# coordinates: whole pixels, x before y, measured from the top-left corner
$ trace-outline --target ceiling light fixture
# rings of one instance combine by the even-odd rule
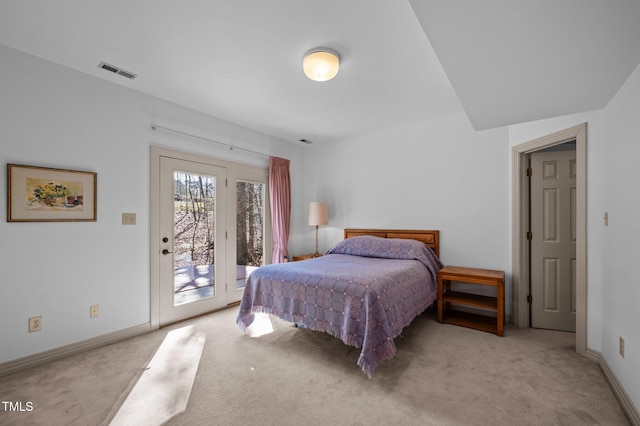
[[[339,54],[335,51],[331,49],[322,47],[318,47],[310,50],[305,55],[303,61],[303,69],[306,76],[310,79],[316,81],[326,81],[330,80],[336,76],[338,72],[340,59]]]

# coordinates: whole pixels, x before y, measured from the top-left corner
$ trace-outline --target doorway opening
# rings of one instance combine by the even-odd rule
[[[533,152],[575,140],[576,146],[576,276],[576,352],[582,356],[586,355],[587,286],[586,203],[586,137],[587,125],[583,124],[512,147],[512,180],[513,198],[512,243],[512,284],[513,322],[516,327],[530,327],[530,308],[528,300],[530,285],[530,250],[527,235],[529,220],[529,191],[526,173],[529,155]]]

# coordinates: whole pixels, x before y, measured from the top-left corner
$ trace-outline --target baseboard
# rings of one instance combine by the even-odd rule
[[[39,353],[0,364],[0,378],[16,372],[48,363],[89,350],[94,349],[124,340],[143,334],[150,332],[152,328],[150,323],[146,323],[140,325],[82,341]]]
[[[505,323],[513,326],[514,324],[513,318],[511,314],[506,314],[504,315],[505,321]]]
[[[586,357],[597,362],[598,363],[615,395],[631,423],[636,426],[640,426],[640,413],[621,384],[601,353],[597,351],[587,348]]]
[[[602,357],[601,353],[590,348],[587,348],[587,349],[584,355],[586,358],[594,362],[599,364]]]

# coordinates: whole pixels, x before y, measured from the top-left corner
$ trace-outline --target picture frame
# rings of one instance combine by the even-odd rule
[[[15,164],[7,164],[7,222],[62,222],[97,221],[97,173],[92,172],[32,166]]]

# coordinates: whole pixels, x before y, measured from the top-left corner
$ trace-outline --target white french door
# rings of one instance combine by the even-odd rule
[[[225,292],[226,280],[226,253],[225,234],[226,192],[225,188],[226,176],[226,168],[168,157],[160,157],[160,262],[160,314],[161,324],[166,324],[221,308],[227,305]]]
[[[246,280],[253,270],[271,261],[271,248],[272,244],[268,198],[268,169],[152,147],[151,168],[151,255],[151,321],[153,325],[161,326],[216,310],[238,302],[242,296]]]

